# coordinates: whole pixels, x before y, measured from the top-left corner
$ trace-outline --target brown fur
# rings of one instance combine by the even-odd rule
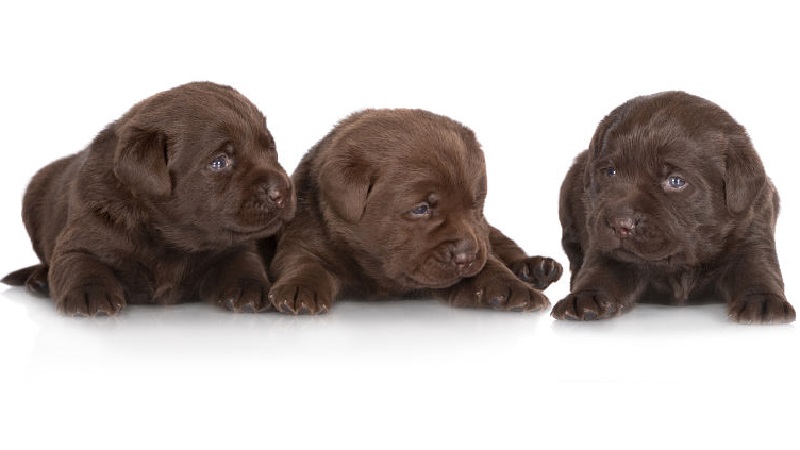
[[[278,162],[275,145],[261,113],[246,98],[230,87],[204,82],[183,85],[144,100],[98,134],[85,150],[50,164],[38,172],[29,185],[23,201],[23,219],[41,263],[9,274],[3,281],[15,285],[27,285],[31,291],[52,296],[59,310],[69,315],[115,314],[128,303],[170,304],[199,298],[210,300],[236,311],[259,311],[269,308],[266,270],[255,244],[257,239],[274,235],[294,213],[295,202],[290,181]],[[219,163],[227,160],[230,164],[223,168]],[[217,159],[216,171],[211,165]]]
[[[563,182],[560,204],[564,248],[571,262],[571,294],[554,306],[552,315],[559,319],[588,320],[612,317],[632,308],[641,299],[665,300],[678,304],[713,296],[728,302],[730,318],[740,322],[787,322],[795,320],[795,311],[786,299],[774,241],[779,199],[743,127],[715,103],[679,91],[634,98],[617,108],[601,122],[587,150],[579,155]]]
[[[482,213],[487,184],[482,151],[472,131],[451,119],[420,110],[367,110],[348,117],[306,154],[293,176],[298,195],[298,214],[282,235],[270,272],[275,279],[269,298],[279,311],[296,314],[327,312],[336,299],[344,295],[364,298],[433,295],[445,298],[453,305],[511,310],[539,310],[550,304],[540,290],[561,276],[561,266],[549,258],[529,257],[513,241],[489,226]],[[521,282],[511,269],[527,282]]]

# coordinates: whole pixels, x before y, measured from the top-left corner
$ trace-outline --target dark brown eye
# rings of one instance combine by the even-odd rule
[[[215,157],[210,164],[209,168],[214,171],[219,171],[224,169],[230,166],[231,162],[230,157],[226,154],[220,154]]]

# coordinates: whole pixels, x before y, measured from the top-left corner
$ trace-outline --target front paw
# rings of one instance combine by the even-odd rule
[[[596,291],[582,291],[575,293],[571,293],[566,297],[555,304],[551,313],[552,317],[563,320],[578,320],[585,321],[612,318],[630,309],[632,306],[612,298],[604,293]]]
[[[747,295],[731,302],[729,306],[729,317],[735,321],[748,324],[753,323],[788,323],[796,320],[796,312],[792,305],[781,295],[759,293]]]
[[[272,306],[268,298],[269,288],[268,282],[264,281],[254,281],[242,281],[230,285],[224,289],[217,300],[219,305],[232,312],[257,313],[271,310]]]
[[[543,310],[551,304],[545,295],[518,279],[511,273],[506,270],[506,272],[494,273],[481,272],[474,277],[463,280],[450,289],[449,300],[450,305],[455,307],[482,308],[489,308],[502,311],[511,311],[518,312]]]
[[[126,301],[121,290],[112,286],[108,286],[101,284],[90,284],[69,289],[63,296],[60,296],[55,299],[57,309],[62,313],[69,316],[78,316],[93,317],[99,315],[115,315],[126,306]]]
[[[301,285],[290,283],[283,283],[277,282],[272,288],[269,293],[269,299],[274,308],[280,312],[288,314],[319,314],[327,312],[332,308],[333,300],[331,293],[312,285]]]
[[[552,283],[558,281],[561,277],[563,272],[563,268],[561,264],[550,258],[539,256],[533,256],[512,264],[510,268],[518,278],[530,284],[535,288],[541,290],[546,288]]]

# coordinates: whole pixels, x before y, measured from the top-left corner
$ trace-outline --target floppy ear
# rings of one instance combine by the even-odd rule
[[[616,109],[600,122],[590,142],[587,152],[587,159],[584,168],[584,175],[583,179],[584,183],[584,189],[588,189],[591,179],[591,162],[604,150],[606,134],[617,119]]]
[[[374,183],[374,175],[372,167],[364,161],[351,155],[343,155],[330,159],[321,165],[319,178],[320,198],[339,216],[351,223],[357,222],[363,215],[370,192]]]
[[[114,171],[117,178],[137,195],[156,197],[167,197],[171,191],[171,184],[167,166],[167,138],[162,132],[145,130],[133,127],[125,127],[121,132],[117,147],[114,155]]]
[[[766,172],[759,157],[746,134],[735,135],[730,138],[726,161],[726,171],[724,177],[725,198],[729,211],[734,214],[739,214],[747,210],[759,196],[766,184]]]

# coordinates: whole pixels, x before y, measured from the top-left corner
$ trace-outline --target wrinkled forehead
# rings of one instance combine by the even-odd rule
[[[446,176],[451,173],[484,172],[484,158],[482,152],[458,140],[448,141],[433,141],[428,140],[414,143],[407,150],[396,154],[397,160],[401,165],[415,171],[429,171],[432,176]]]
[[[232,91],[221,91],[204,92],[189,96],[184,100],[188,106],[186,117],[197,121],[205,121],[227,133],[242,132],[261,127],[266,128],[266,119],[260,111],[248,100],[239,93]]]
[[[714,103],[698,97],[686,95],[662,95],[647,97],[632,101],[628,107],[620,107],[619,117],[615,124],[611,126],[608,134],[612,137],[636,136],[643,137],[655,142],[660,141],[665,144],[683,139],[688,139],[709,144],[723,140],[725,133],[738,132],[739,126],[730,115]]]
[[[206,92],[199,95],[186,96],[165,104],[162,112],[168,124],[168,137],[176,142],[180,141],[190,146],[212,147],[226,143],[233,144],[255,144],[263,148],[274,148],[274,142],[266,126],[266,119],[252,104],[235,92],[219,94]]]
[[[724,170],[724,159],[723,144],[715,140],[713,135],[694,136],[671,129],[653,127],[634,130],[622,135],[612,136],[608,141],[607,150],[597,157],[593,166],[598,167],[608,163],[627,174],[659,178],[668,174],[677,172],[687,176],[692,174],[710,179],[718,177]]]
[[[396,165],[390,165],[388,170],[385,174],[388,184],[392,185],[410,195],[425,195],[433,193],[453,197],[463,197],[471,199],[477,196],[483,198],[486,194],[486,176],[482,158],[478,160],[467,158],[456,158],[454,154],[446,152],[438,153],[433,152],[423,158],[418,157],[410,158],[399,158]]]

